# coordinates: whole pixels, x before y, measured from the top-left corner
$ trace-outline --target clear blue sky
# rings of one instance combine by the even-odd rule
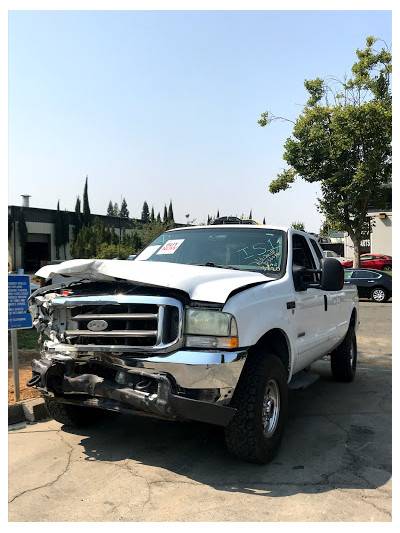
[[[198,223],[205,222],[208,214],[248,215],[251,209],[256,221],[288,226],[295,221],[303,221],[308,231],[318,231],[322,218],[315,206],[319,188],[299,180],[289,191],[273,195],[268,192],[268,184],[285,166],[282,156],[284,142],[291,134],[291,123],[276,123],[264,129],[256,123],[266,109],[295,120],[307,98],[303,80],[332,75],[340,77],[351,72],[356,49],[365,47],[365,38],[372,35],[392,44],[391,11],[10,11],[9,18],[9,204],[21,205],[21,194],[31,194],[30,206],[56,209],[58,199],[62,209],[74,210],[77,195],[82,196],[86,174],[89,178],[89,200],[92,213],[105,214],[110,200],[114,203],[125,197],[132,217],[140,217],[144,199],[162,216],[164,207],[172,199],[176,221],[184,223],[186,213]]]

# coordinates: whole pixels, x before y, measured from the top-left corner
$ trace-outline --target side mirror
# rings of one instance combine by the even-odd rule
[[[321,276],[320,289],[327,291],[338,291],[342,289],[344,284],[344,268],[338,260],[334,258],[322,258],[321,261]]]
[[[294,264],[292,268],[294,285],[295,291],[304,291],[310,288],[318,288],[327,291],[338,291],[342,289],[344,284],[344,268],[338,260],[334,258],[324,258],[320,260],[321,265],[321,269],[313,270]],[[312,281],[313,274],[317,274],[319,281]]]
[[[308,269],[302,266],[295,264],[294,263],[292,269],[293,275],[293,279],[295,290],[296,291],[306,291],[309,286],[309,284],[307,283],[305,278],[309,277],[309,273]]]

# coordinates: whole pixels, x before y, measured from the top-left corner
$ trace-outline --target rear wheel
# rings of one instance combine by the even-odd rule
[[[68,404],[61,403],[45,397],[45,406],[50,416],[55,420],[66,426],[75,427],[80,427],[89,425],[100,419],[103,414],[102,410],[94,408],[84,407]]]
[[[388,265],[384,265],[382,269],[384,271],[390,271],[392,270],[392,266]]]
[[[338,381],[347,382],[353,381],[356,372],[357,356],[357,348],[356,335],[353,327],[351,325],[343,341],[331,354],[330,361],[331,359],[331,369],[333,377]]]
[[[225,429],[225,439],[229,452],[234,456],[246,461],[257,463],[266,463],[271,460],[279,448],[287,418],[288,408],[287,375],[281,360],[276,355],[257,352],[247,361],[234,394],[230,406],[237,409],[235,416]]]
[[[380,303],[384,302],[388,299],[386,290],[382,287],[375,287],[371,292],[371,299],[375,302]]]

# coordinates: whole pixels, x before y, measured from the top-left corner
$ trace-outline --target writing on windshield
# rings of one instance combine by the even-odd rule
[[[278,274],[284,270],[283,261],[283,254],[285,235],[284,231],[263,228],[211,227],[186,229],[167,232],[153,241],[136,259],[140,261],[146,260],[195,265],[208,265],[267,273]]]

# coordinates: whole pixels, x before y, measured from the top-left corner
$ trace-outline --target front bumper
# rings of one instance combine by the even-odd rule
[[[61,402],[171,419],[188,419],[226,426],[235,414],[235,409],[228,407],[246,358],[247,351],[223,352],[189,351],[182,350],[171,354],[144,358],[120,356],[116,354],[104,353],[88,354],[78,357],[56,352],[51,354],[45,353],[41,359],[32,361],[33,377],[30,384],[36,387],[45,395],[50,396]]]

